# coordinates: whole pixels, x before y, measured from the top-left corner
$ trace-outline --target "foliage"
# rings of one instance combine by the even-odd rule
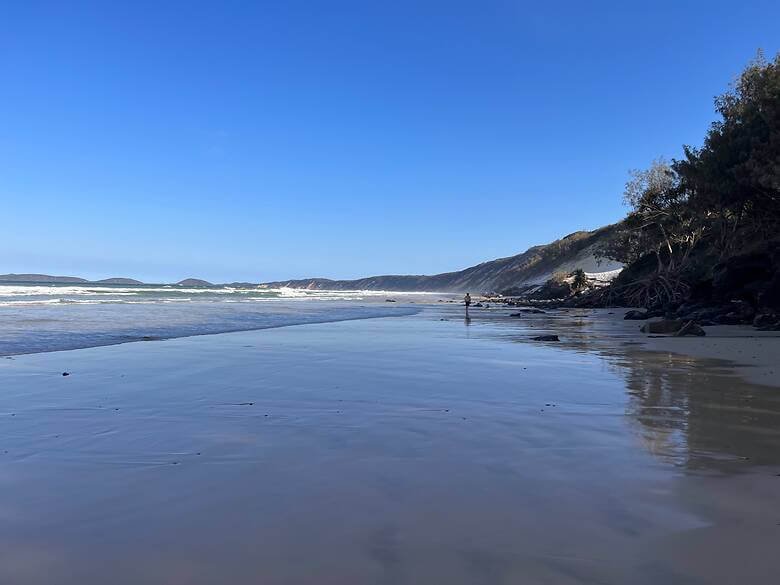
[[[750,239],[775,235],[780,224],[780,52],[772,62],[767,62],[759,51],[757,58],[749,64],[729,91],[716,98],[715,105],[722,119],[712,124],[700,149],[685,147],[685,158],[675,162],[674,167],[681,180],[681,188],[690,194],[693,209],[703,215],[700,219],[711,232],[714,243],[722,256],[727,256]]]
[[[684,158],[670,162],[657,158],[647,170],[632,170],[622,198],[630,211],[618,230],[597,249],[597,256],[614,259],[629,265],[643,263],[648,256],[654,258],[654,271],[625,285],[634,289],[624,291],[634,300],[649,305],[678,300],[687,294],[688,285],[684,280],[699,268],[691,266],[691,252],[701,245],[716,250],[720,259],[727,258],[752,242],[777,236],[780,231],[780,53],[769,63],[760,54],[749,64],[728,91],[714,100],[720,119],[711,125],[700,148],[684,147]]]
[[[579,291],[583,289],[587,286],[588,281],[585,273],[582,269],[578,268],[573,271],[570,275],[570,277],[573,277],[572,285],[573,291]]]

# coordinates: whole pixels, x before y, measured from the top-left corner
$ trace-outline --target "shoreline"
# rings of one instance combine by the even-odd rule
[[[719,325],[703,326],[707,335],[700,337],[647,334],[639,331],[641,325],[658,319],[636,320],[624,320],[623,316],[634,308],[594,308],[546,307],[542,304],[519,304],[509,307],[483,302],[489,307],[472,308],[470,314],[473,324],[485,318],[493,322],[496,317],[503,317],[507,323],[524,324],[543,334],[560,334],[568,339],[561,339],[561,345],[566,346],[568,341],[574,340],[579,348],[596,352],[610,349],[615,344],[628,344],[648,352],[667,353],[693,358],[720,361],[723,367],[730,368],[744,381],[775,388],[780,387],[780,331],[760,331],[748,325]],[[525,307],[543,310],[540,314],[528,314],[516,320],[508,316]]]
[[[484,319],[492,322],[500,318],[507,325],[516,325],[519,332],[525,330],[529,324],[547,323],[549,332],[565,331],[567,336],[582,330],[583,320],[587,320],[603,339],[591,339],[594,351],[607,348],[611,343],[629,343],[648,352],[669,353],[692,358],[722,361],[723,367],[734,369],[734,373],[747,382],[772,387],[780,387],[780,332],[760,331],[746,325],[725,325],[705,326],[706,337],[676,337],[668,335],[648,335],[637,331],[645,321],[623,320],[623,316],[631,308],[548,308],[543,315],[531,315],[523,319],[512,319],[509,315],[519,308],[538,305],[518,305],[514,307],[495,305],[487,307],[471,307],[471,322],[475,325]],[[309,325],[324,325],[350,321],[419,316],[427,311],[456,313],[445,318],[457,318],[462,310],[458,301],[450,299],[422,302],[398,300],[397,308],[414,311],[397,315],[361,316],[324,320],[168,336],[146,336],[120,341],[46,350],[0,354],[0,359],[12,359],[18,356],[63,352],[144,342],[163,341],[205,336],[222,335]],[[574,326],[564,320],[567,316],[579,320]],[[452,294],[441,294],[441,297],[452,297]],[[368,305],[380,303],[375,300]]]
[[[491,323],[499,320],[508,327],[516,326],[517,339],[529,343],[541,343],[522,334],[532,331],[536,334],[560,334],[562,348],[570,344],[581,350],[596,352],[609,352],[616,345],[630,346],[638,350],[660,354],[674,354],[678,356],[719,362],[721,367],[732,370],[735,375],[746,382],[780,389],[780,332],[758,330],[748,325],[723,325],[703,326],[706,335],[702,337],[691,336],[677,337],[670,335],[650,335],[638,331],[645,322],[657,320],[624,320],[624,315],[632,308],[572,308],[566,307],[544,308],[544,313],[527,315],[518,319],[508,316],[524,307],[542,309],[541,305],[518,305],[509,307],[487,303],[490,307],[471,307],[470,317],[473,325],[484,320]]]
[[[65,348],[55,348],[42,350],[11,353],[0,353],[0,359],[11,359],[17,356],[31,355],[82,350],[103,347],[109,347],[142,342],[166,341],[178,339],[249,332],[310,325],[322,325],[359,320],[391,318],[415,315],[420,310],[396,315],[377,315],[346,317],[335,319],[315,320],[297,323],[274,324],[248,328],[243,328],[220,331],[164,336],[144,336],[123,340]]]

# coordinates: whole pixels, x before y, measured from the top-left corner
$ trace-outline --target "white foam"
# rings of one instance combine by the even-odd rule
[[[171,285],[121,286],[88,284],[80,285],[11,284],[0,286],[0,306],[87,304],[103,304],[112,303],[123,304],[184,303],[199,300],[218,303],[225,302],[237,302],[310,301],[356,301],[396,295],[415,296],[436,295],[442,293],[428,292],[405,292],[381,290],[316,290],[286,287],[274,288],[263,288],[258,286],[240,287],[235,286],[194,288]]]

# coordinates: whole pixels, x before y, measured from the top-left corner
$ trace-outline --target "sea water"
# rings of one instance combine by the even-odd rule
[[[399,294],[382,291],[330,291],[281,288],[271,289],[248,286],[183,287],[176,285],[116,285],[96,284],[0,283],[0,355],[7,355],[71,349],[138,341],[326,322],[411,314],[416,310],[408,305],[385,303],[388,297]]]

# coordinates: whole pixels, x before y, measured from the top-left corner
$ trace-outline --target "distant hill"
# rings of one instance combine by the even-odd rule
[[[114,277],[95,281],[90,281],[97,284],[105,284],[128,285],[143,285],[144,283],[135,279],[118,277]]]
[[[593,231],[578,231],[546,245],[535,246],[520,254],[490,261],[459,271],[434,275],[384,275],[352,280],[335,280],[315,278],[264,283],[260,286],[268,288],[286,287],[307,289],[420,291],[443,292],[477,292],[500,291],[515,287],[546,282],[556,272],[570,272],[578,268],[588,273],[599,273],[613,271],[621,268],[622,264],[607,260],[599,263],[594,256],[595,247],[615,232],[616,226],[612,225]]]
[[[521,254],[489,261],[458,271],[434,275],[383,275],[351,280],[334,280],[322,278],[315,278],[270,282],[256,285],[265,288],[278,288],[285,287],[315,290],[369,290],[455,292],[498,292],[512,288],[544,283],[556,272],[569,273],[578,268],[588,273],[606,273],[622,268],[622,264],[612,261],[597,262],[594,254],[595,248],[616,232],[618,226],[612,225],[597,230],[575,232],[551,243],[532,247]],[[110,278],[92,282],[81,278],[43,275],[39,274],[0,274],[0,282],[28,282],[53,283],[140,285],[144,283],[130,278]],[[188,278],[175,283],[185,287],[211,287],[216,285],[202,279]],[[250,283],[233,283],[233,286],[255,286]]]
[[[42,274],[4,274],[0,276],[0,282],[33,283],[60,283],[83,284],[100,284],[123,285],[145,285],[142,281],[134,279],[122,277],[115,277],[92,281],[83,278],[66,276],[54,276]],[[177,285],[194,287],[197,286],[216,286],[209,282],[201,279],[188,278],[176,283]]]
[[[78,277],[62,276],[55,276],[40,274],[4,274],[0,276],[0,282],[34,283],[97,284],[139,285],[145,284],[143,282],[133,279],[116,277],[93,281]]]
[[[54,276],[39,274],[4,274],[0,276],[0,282],[11,282],[28,283],[32,282],[39,283],[88,283],[89,281],[82,278],[66,276]]]

